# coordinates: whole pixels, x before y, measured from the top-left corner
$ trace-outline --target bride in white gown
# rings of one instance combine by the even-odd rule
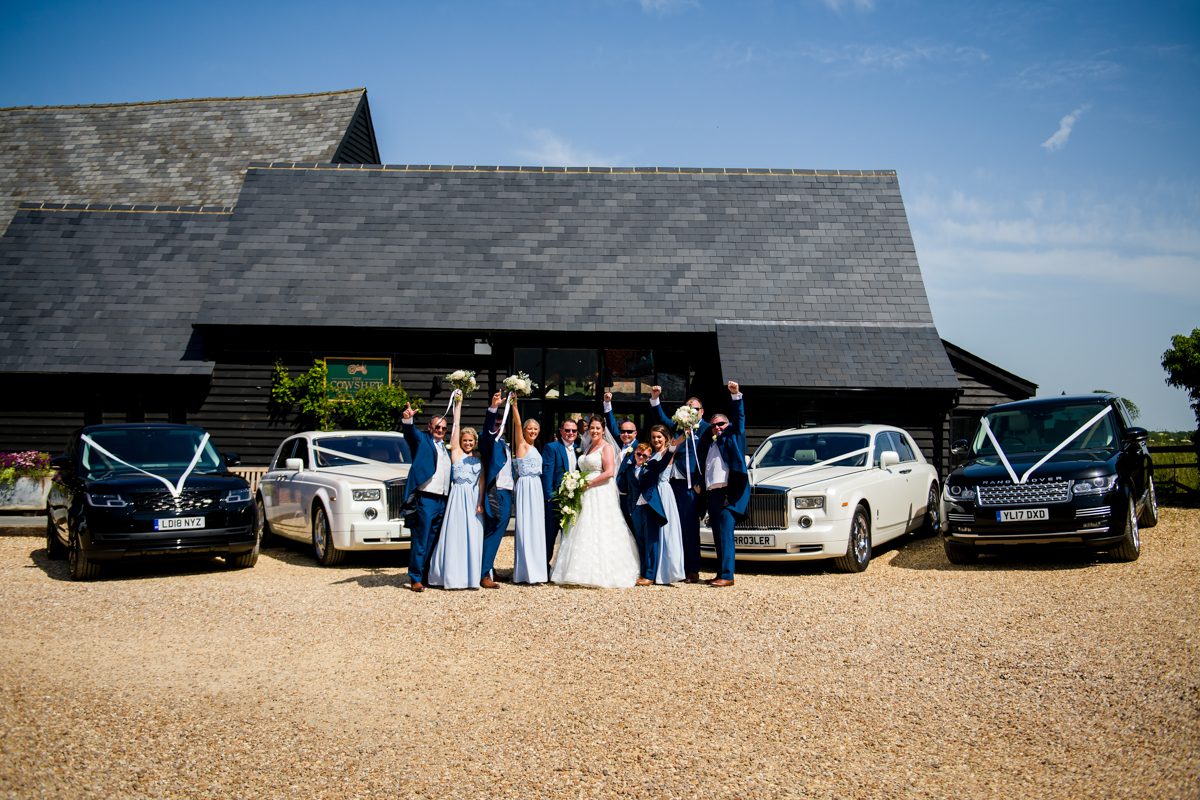
[[[561,537],[551,579],[555,583],[611,588],[634,587],[639,574],[639,559],[636,543],[620,509],[618,491],[613,480],[616,468],[616,449],[611,441],[606,441],[606,430],[603,420],[594,416],[589,422],[585,453],[577,460],[580,472],[589,473],[589,487],[583,496],[581,511],[576,522]]]

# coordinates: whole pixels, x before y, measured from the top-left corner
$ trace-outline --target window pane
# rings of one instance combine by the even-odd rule
[[[547,349],[545,353],[545,394],[546,398],[595,397],[599,371],[597,352],[593,350],[571,349]]]
[[[540,393],[546,389],[546,385],[544,373],[544,352],[542,348],[514,348],[514,375],[518,372],[524,372],[530,376],[533,381],[539,385],[539,389],[535,391],[534,396],[540,396]]]
[[[649,396],[649,387],[655,383],[655,368],[653,352],[648,350],[626,349],[611,349],[604,352],[606,377],[606,385],[610,387],[615,399],[641,399]]]

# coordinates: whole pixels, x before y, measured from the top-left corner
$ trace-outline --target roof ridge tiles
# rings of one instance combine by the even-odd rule
[[[250,162],[247,169],[302,170],[347,170],[398,172],[471,172],[603,174],[625,175],[630,174],[649,174],[672,175],[680,174],[827,177],[896,177],[897,173],[895,169],[842,169],[663,167],[552,166],[477,165],[383,164],[343,165],[326,163],[264,162]]]
[[[234,206],[203,204],[186,204],[180,205],[152,204],[89,203],[19,202],[16,208],[21,211],[57,212],[61,211],[103,213],[163,213],[186,214],[232,214]]]
[[[73,104],[40,106],[32,105],[0,107],[0,111],[71,109],[102,108],[136,107],[209,102],[252,102],[277,100],[282,101],[306,98],[364,93],[368,90],[364,87],[357,88],[293,94],[252,96],[183,98],[117,103]]]

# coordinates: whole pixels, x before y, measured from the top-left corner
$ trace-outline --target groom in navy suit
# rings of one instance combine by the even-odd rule
[[[423,592],[426,567],[442,522],[451,479],[451,460],[445,445],[446,421],[444,417],[434,415],[429,424],[428,433],[417,430],[413,421],[416,411],[408,404],[402,415],[402,433],[412,455],[412,462],[405,486],[404,504],[410,535],[409,577],[411,591]]]
[[[709,521],[713,534],[718,560],[717,577],[709,582],[714,587],[734,586],[735,545],[734,532],[736,522],[746,516],[749,498],[751,494],[745,458],[746,448],[744,409],[739,384],[735,381],[729,381],[727,387],[731,395],[731,412],[729,418],[721,414],[712,415],[711,435],[702,437],[699,446],[700,461],[704,471]]]
[[[619,444],[620,449],[615,455],[617,465],[615,484],[619,491],[622,511],[631,530],[635,530],[633,516],[633,506],[636,499],[632,482],[632,471],[635,465],[635,449],[637,445],[637,425],[631,418],[625,418],[618,421],[612,410],[612,392],[604,392],[603,408],[608,428]]]
[[[560,438],[547,444],[542,453],[543,459],[542,480],[546,511],[545,524],[547,563],[551,560],[556,539],[561,526],[561,518],[554,500],[554,494],[559,487],[565,474],[577,468],[575,445],[579,428],[575,420],[568,418],[561,423],[559,432]]]
[[[512,514],[514,482],[509,448],[497,426],[498,409],[502,399],[502,392],[493,394],[492,402],[485,416],[484,428],[479,440],[479,453],[484,470],[485,492],[484,515],[484,534],[482,550],[482,577],[480,583],[482,587],[492,589],[500,587],[492,575],[496,555]]]
[[[684,563],[687,583],[698,583],[701,557],[699,532],[701,512],[699,494],[703,485],[702,460],[697,457],[700,442],[704,440],[710,432],[710,423],[703,419],[704,409],[698,397],[690,397],[685,403],[698,411],[700,420],[690,442],[685,439],[681,446],[687,451],[677,453],[671,475],[670,484],[675,497],[680,519],[684,552]],[[662,408],[660,402],[661,386],[651,386],[650,405],[657,414],[660,422],[670,430],[676,430],[676,425]],[[687,472],[689,464],[691,471],[690,487]]]

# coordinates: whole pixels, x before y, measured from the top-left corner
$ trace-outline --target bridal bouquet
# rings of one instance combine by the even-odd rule
[[[561,519],[564,537],[568,532],[571,526],[576,522],[582,506],[583,496],[588,487],[588,474],[575,470],[565,474],[559,487],[554,494],[553,498]]]
[[[700,414],[698,410],[689,405],[685,405],[677,409],[672,417],[672,421],[674,422],[678,429],[691,431],[696,428],[700,421]]]
[[[524,372],[519,372],[504,379],[503,384],[504,388],[518,397],[526,397],[531,395],[533,391],[537,389],[538,385]]]
[[[477,383],[474,371],[462,370],[457,370],[445,376],[444,380],[462,392],[464,397],[477,389]]]

